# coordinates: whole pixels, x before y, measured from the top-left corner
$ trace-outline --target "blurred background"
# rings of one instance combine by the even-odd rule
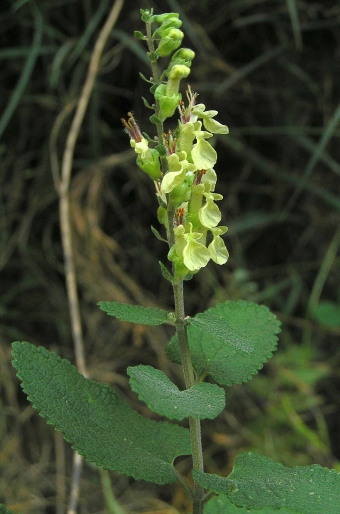
[[[103,299],[173,309],[171,285],[162,278],[158,261],[166,262],[167,246],[153,236],[150,226],[159,227],[156,215],[157,205],[152,181],[137,167],[120,119],[132,110],[143,131],[154,135],[141,95],[151,101],[151,94],[138,72],[151,76],[143,44],[133,38],[134,30],[145,30],[140,20],[140,8],[154,8],[155,13],[176,11],[183,21],[184,45],[196,51],[189,83],[207,109],[217,109],[219,122],[229,125],[230,135],[214,137],[217,153],[218,192],[225,197],[220,203],[230,259],[223,267],[212,263],[186,284],[188,316],[221,302],[240,299],[262,303],[274,311],[283,324],[278,352],[251,382],[227,389],[227,408],[216,420],[203,423],[206,471],[228,475],[237,452],[253,450],[289,465],[319,464],[340,470],[340,352],[340,194],[340,2],[329,0],[166,0],[158,1],[126,0],[104,51],[100,69],[75,149],[70,188],[76,268],[89,376],[117,387],[140,413],[153,416],[128,389],[126,366],[145,363],[160,367],[180,386],[182,379],[179,367],[165,360],[165,345],[172,334],[166,329],[120,323],[100,312],[95,303]],[[72,450],[34,410],[22,392],[11,363],[11,341],[25,340],[42,345],[75,363],[64,274],[57,195],[51,170],[51,159],[60,163],[74,113],[73,106],[81,93],[96,40],[114,2],[107,0],[2,0],[0,12],[0,498],[15,513],[64,514],[71,480]],[[187,512],[188,506],[180,488],[154,486],[110,473],[113,492],[127,511]],[[85,464],[81,482],[79,514],[109,513],[103,494],[103,480],[94,465]],[[190,462],[184,458],[178,465],[181,472],[189,474]]]

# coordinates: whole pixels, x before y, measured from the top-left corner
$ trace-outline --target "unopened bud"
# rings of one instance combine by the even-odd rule
[[[182,40],[185,34],[180,30],[172,27],[165,30],[163,34],[158,47],[156,51],[156,54],[161,57],[168,56],[181,45]]]

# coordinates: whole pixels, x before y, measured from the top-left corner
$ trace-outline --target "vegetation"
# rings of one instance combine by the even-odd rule
[[[68,499],[68,485],[71,480],[71,455],[58,436],[38,418],[21,394],[11,366],[11,339],[29,340],[47,347],[70,359],[74,360],[58,220],[60,194],[58,160],[63,173],[72,164],[69,198],[71,205],[77,275],[89,377],[117,386],[124,395],[130,395],[125,374],[127,366],[142,362],[163,369],[176,383],[181,383],[179,369],[165,360],[164,347],[170,334],[167,328],[117,323],[112,337],[112,321],[99,313],[94,304],[100,300],[171,308],[171,285],[162,280],[157,257],[166,262],[166,250],[147,228],[157,224],[154,212],[154,192],[147,177],[134,165],[134,153],[128,148],[119,120],[131,109],[143,128],[149,124],[139,97],[148,95],[148,86],[138,75],[139,68],[147,78],[150,74],[142,47],[130,34],[138,26],[139,7],[154,7],[157,13],[165,9],[156,3],[124,5],[99,61],[93,58],[99,36],[112,6],[107,2],[18,2],[8,6],[2,13],[2,59],[3,113],[0,122],[2,160],[1,189],[2,230],[1,269],[1,389],[3,400],[0,499],[15,512],[61,512]],[[229,230],[226,241],[231,256],[226,266],[208,265],[188,285],[187,311],[190,315],[229,299],[262,302],[271,307],[285,325],[279,353],[256,379],[227,390],[228,410],[213,422],[207,422],[203,436],[207,455],[206,472],[222,475],[230,473],[235,454],[248,449],[289,465],[305,465],[314,462],[338,469],[337,411],[337,338],[339,334],[339,188],[336,139],[339,114],[336,57],[339,11],[335,5],[297,2],[188,2],[183,7],[169,0],[168,8],[180,11],[188,44],[197,53],[189,81],[193,90],[201,92],[199,100],[219,112],[219,120],[230,127],[230,135],[217,139],[219,190],[225,198],[218,204]],[[181,511],[190,508],[181,489],[162,489],[110,475],[116,497],[130,511],[161,499]],[[101,512],[110,493],[106,475],[101,473],[102,494],[97,470],[87,465],[82,474],[80,512]],[[72,131],[76,101],[87,83],[91,86],[89,103],[70,162],[65,144]],[[87,82],[89,62],[99,68],[95,83]],[[133,406],[146,415],[147,410],[130,397]],[[184,475],[188,470],[188,461],[181,464]]]

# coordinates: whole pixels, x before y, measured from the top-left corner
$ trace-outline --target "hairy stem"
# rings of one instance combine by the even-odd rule
[[[185,383],[187,389],[191,388],[196,383],[194,369],[192,363],[187,334],[187,329],[185,317],[184,300],[183,279],[176,279],[173,286],[174,292],[174,297],[176,321],[176,331],[178,338]],[[201,430],[200,419],[189,417],[189,424],[193,464],[193,470],[204,471],[201,435]],[[200,484],[194,481],[193,506],[193,514],[203,514],[203,504],[204,490]]]
[[[173,285],[174,296],[176,333],[178,337],[185,384],[187,389],[191,388],[196,382],[194,370],[192,363],[187,334],[187,323],[185,317],[183,279],[175,277]],[[195,418],[189,417],[189,424],[193,463],[193,469],[203,471],[203,454],[202,449],[200,420]],[[203,507],[204,489],[196,482],[194,482],[193,501],[193,514],[203,514]],[[171,207],[168,207],[168,223],[169,227],[168,236],[168,241],[170,248],[174,243],[174,231],[173,227],[174,211]],[[152,37],[152,33],[151,22],[146,22],[146,31],[148,48],[151,55],[155,52],[154,43]],[[153,84],[159,84],[161,75],[156,61],[151,60],[152,71],[153,75]],[[156,123],[158,143],[162,144],[164,136],[163,122]],[[167,172],[167,162],[165,157],[162,157],[161,163],[163,173]],[[155,112],[157,118],[159,114],[159,102],[155,99]]]

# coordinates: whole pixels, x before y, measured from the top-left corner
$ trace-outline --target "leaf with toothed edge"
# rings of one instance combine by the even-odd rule
[[[236,507],[248,509],[252,512],[270,512],[275,511],[279,514],[283,512],[303,514],[338,514],[340,502],[340,472],[316,465],[288,467],[274,461],[267,457],[251,453],[241,453],[236,458],[232,473],[226,478],[212,474],[208,474],[198,471],[193,471],[194,479],[204,487],[213,491],[227,496]],[[208,514],[218,514],[218,511],[212,511]]]
[[[240,300],[235,302],[231,301],[226,302],[188,319],[188,339],[192,361],[197,373],[201,378],[209,374],[218,384],[229,386],[249,380],[263,365],[271,356],[277,345],[277,334],[280,330],[280,323],[267,307],[250,302]],[[180,364],[181,360],[177,336],[173,336],[167,348],[167,354],[169,359]]]
[[[191,417],[198,419],[213,419],[221,413],[225,406],[225,390],[215,384],[201,383],[195,385],[189,389],[181,391],[169,379],[163,372],[147,365],[138,365],[127,369],[130,379],[130,383],[132,390],[138,394],[140,400],[144,401],[149,407],[153,411],[170,419],[184,420],[184,418]]]
[[[123,321],[139,324],[154,325],[159,325],[165,323],[171,323],[170,318],[170,313],[162,309],[154,308],[148,308],[140,306],[135,306],[118,302],[100,301],[102,302],[98,302],[99,308],[108,314],[108,315],[113,316]]]
[[[177,456],[191,454],[189,430],[166,422],[150,420],[137,413],[110,386],[84,378],[70,362],[49,351],[42,347],[37,347],[27,342],[13,342],[14,367],[18,370],[17,376],[21,379],[24,392],[43,418],[57,430],[63,432],[65,438],[75,450],[91,462],[106,469],[113,470],[132,477],[161,484],[171,483],[177,481],[172,462]]]

